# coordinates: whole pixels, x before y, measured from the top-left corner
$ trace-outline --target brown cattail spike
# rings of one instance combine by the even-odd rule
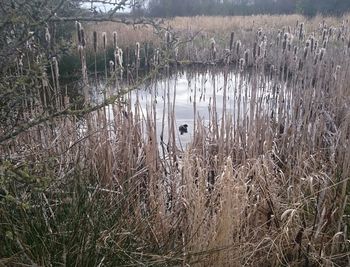
[[[232,51],[233,50],[234,38],[235,33],[233,32],[231,32],[230,41],[230,51]]]
[[[93,45],[94,51],[96,54],[97,48],[97,33],[95,30],[93,33]]]

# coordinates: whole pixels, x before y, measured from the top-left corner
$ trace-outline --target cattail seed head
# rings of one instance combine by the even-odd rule
[[[247,49],[244,53],[245,64],[248,65],[249,63],[249,49]]]
[[[116,62],[119,67],[122,68],[123,66],[123,53],[122,49],[118,48],[116,49],[117,53],[117,57],[116,55],[117,62]]]
[[[307,59],[309,47],[307,45],[304,49],[303,59],[306,60]]]
[[[304,34],[304,23],[300,23],[299,36],[299,40],[303,40]]]
[[[310,42],[311,52],[315,51],[314,50],[314,46],[315,40],[313,36],[310,37]]]
[[[80,45],[82,41],[81,38],[81,23],[77,21],[76,22],[77,33],[78,41],[78,45]]]
[[[214,38],[211,38],[210,43],[211,50],[213,51],[216,45],[216,42]]]
[[[232,51],[233,50],[234,38],[235,33],[233,31],[231,32],[230,41],[230,51]]]
[[[277,38],[276,43],[277,41],[277,46],[279,46],[281,38],[281,32],[279,31],[278,35],[277,33]]]
[[[136,52],[135,50],[136,55],[136,59],[139,60],[140,60],[140,43],[138,42],[136,42]]]
[[[314,59],[314,65],[317,65],[319,57],[319,55],[320,54],[316,53]]]
[[[117,36],[118,38],[117,33],[117,32],[113,32],[113,47],[116,51],[118,47],[118,43]]]
[[[103,32],[102,35],[103,45],[103,49],[106,50],[107,46],[107,36],[106,32]]]
[[[323,42],[326,38],[327,34],[327,30],[325,29],[324,28],[322,35],[322,40]]]
[[[84,49],[86,45],[85,33],[84,29],[81,27],[80,33],[81,35],[81,44],[83,47]]]
[[[253,49],[253,58],[256,59],[257,47],[257,42],[254,42]]]
[[[93,45],[94,51],[96,54],[97,48],[97,33],[95,30],[93,33]]]
[[[282,42],[282,46],[283,54],[285,52],[287,45],[287,40],[285,39],[284,38]]]
[[[241,43],[241,42],[239,39],[236,44],[236,54],[238,55],[240,51]]]
[[[243,71],[245,66],[245,62],[244,58],[240,58],[239,63],[239,68],[241,72]]]
[[[297,46],[294,46],[294,56],[298,55],[297,54],[298,48]]]
[[[323,47],[320,51],[320,55],[319,60],[322,61],[326,52],[326,49],[324,48]]]
[[[45,39],[48,44],[50,44],[51,38],[50,32],[47,26],[45,29]]]
[[[328,40],[328,38],[326,38],[323,42],[323,48],[327,48]]]

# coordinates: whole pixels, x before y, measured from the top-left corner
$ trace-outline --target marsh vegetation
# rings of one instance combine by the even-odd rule
[[[165,26],[136,28],[100,23],[76,23],[76,32],[70,41],[75,48],[71,53],[80,69],[60,70],[64,62],[53,56],[46,60],[35,48],[37,39],[31,38],[13,67],[6,70],[1,89],[6,90],[15,75],[21,93],[28,94],[13,106],[4,93],[2,100],[2,118],[6,118],[0,127],[1,178],[0,183],[0,265],[9,266],[25,265],[132,266],[345,266],[350,263],[349,225],[350,127],[350,25],[348,15],[342,18],[320,17],[308,20],[299,15],[221,18],[215,17],[178,18],[165,22]],[[48,46],[54,41],[49,27],[42,29]],[[67,81],[61,77],[62,73],[80,78]],[[178,127],[188,124],[188,132],[181,134]]]

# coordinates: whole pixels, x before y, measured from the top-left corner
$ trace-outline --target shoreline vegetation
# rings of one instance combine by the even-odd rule
[[[9,266],[33,265],[38,266],[254,266],[345,266],[350,263],[349,219],[350,137],[350,15],[339,18],[317,16],[310,20],[298,15],[283,16],[217,17],[178,18],[167,20],[162,28],[120,26],[110,23],[77,23],[73,44],[76,48],[76,64],[79,70],[68,70],[78,77],[80,105],[73,102],[68,87],[62,79],[64,62],[54,58],[48,62],[49,71],[38,68],[41,58],[32,59],[30,46],[11,73],[21,78],[27,69],[40,72],[28,87],[23,86],[23,92],[32,92],[31,98],[24,99],[18,112],[22,127],[1,128],[0,149],[1,160],[0,173],[0,265]],[[166,83],[160,89],[153,86],[158,79],[170,80],[179,64],[203,63],[209,72],[220,71],[224,80],[222,88],[205,88],[213,92],[209,109],[209,123],[205,123],[196,111],[196,92],[201,88],[194,88],[192,141],[183,150],[177,146],[178,130],[174,113],[177,95]],[[153,104],[142,113],[137,92],[135,103],[130,100],[130,91],[140,89],[145,84],[149,85],[152,102],[161,98],[165,109],[160,113]],[[103,86],[101,102],[96,107],[92,97],[101,82]],[[233,114],[227,107],[228,96],[235,99],[237,107]],[[217,111],[216,104],[221,101],[222,113]],[[222,90],[223,98],[216,97],[217,90]],[[192,75],[196,75],[195,69],[187,69]],[[163,122],[161,127],[156,126],[159,119]]]

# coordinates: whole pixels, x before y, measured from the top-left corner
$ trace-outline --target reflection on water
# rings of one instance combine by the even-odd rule
[[[243,74],[235,72],[228,72],[225,76],[224,72],[215,73],[209,72],[194,72],[184,71],[168,77],[163,77],[139,90],[131,92],[126,98],[130,101],[132,108],[139,108],[140,114],[143,118],[147,118],[147,114],[156,121],[156,130],[159,143],[162,132],[164,143],[168,141],[168,133],[172,126],[171,123],[173,120],[176,134],[176,142],[178,146],[183,148],[193,139],[195,124],[199,119],[204,124],[208,131],[212,131],[220,125],[224,120],[229,123],[234,127],[245,123],[249,118],[254,119],[257,115],[261,116],[262,111],[267,116],[273,116],[278,113],[278,103],[282,103],[278,100],[278,85],[272,84],[267,76],[256,76],[252,78],[247,74]],[[179,127],[184,124],[188,124],[188,133],[180,134]],[[283,99],[288,99],[284,94]]]

